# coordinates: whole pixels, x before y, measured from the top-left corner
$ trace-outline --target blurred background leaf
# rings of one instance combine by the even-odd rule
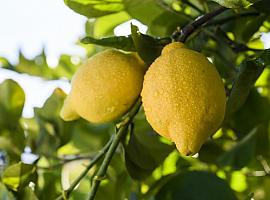
[[[5,169],[5,170],[2,177],[3,183],[10,189],[16,192],[19,192],[24,189],[25,186],[29,186],[27,185],[31,182],[35,183],[37,179],[37,175],[36,168],[32,165],[28,165],[21,162],[13,165],[12,165]]]
[[[209,200],[207,199],[235,200],[237,199],[233,192],[225,181],[219,178],[213,174],[205,171],[188,171],[190,172],[181,173],[172,177],[160,190],[157,194],[156,197],[157,200],[176,200],[180,199]]]
[[[122,3],[122,0],[109,0],[111,1],[101,0],[97,1],[93,0],[65,0],[65,4],[69,7],[76,12],[81,14],[89,18],[98,17],[102,16],[121,11],[124,7]]]

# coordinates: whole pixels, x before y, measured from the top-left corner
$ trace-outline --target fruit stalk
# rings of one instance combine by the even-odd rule
[[[106,174],[107,169],[114,154],[122,138],[126,135],[128,128],[128,127],[139,110],[141,106],[142,103],[140,98],[139,98],[130,111],[119,124],[120,124],[120,126],[116,126],[116,133],[114,138],[109,148],[101,165],[98,171],[96,176],[94,178],[93,182],[89,196],[89,200],[94,200],[97,191],[101,181],[103,180]]]
[[[80,182],[86,175],[91,168],[100,160],[109,149],[109,148],[111,145],[114,138],[115,137],[111,137],[111,138],[98,154],[96,155],[86,167],[82,173],[76,178],[67,190],[63,191],[63,194],[58,197],[57,200],[68,199],[71,193]]]

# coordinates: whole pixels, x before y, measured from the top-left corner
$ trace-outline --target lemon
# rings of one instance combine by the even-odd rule
[[[103,123],[115,120],[124,114],[133,104],[140,94],[142,88],[143,78],[145,71],[145,66],[144,64],[135,53],[127,54],[113,49],[109,49],[95,55],[88,60],[84,65],[79,68],[73,77],[71,83],[71,92],[67,97],[61,110],[60,115],[64,120],[69,121],[81,117],[93,123]]]
[[[156,132],[175,143],[177,148],[182,155],[193,155],[198,152],[202,145],[208,137],[217,131],[223,121],[226,103],[226,97],[223,83],[214,65],[210,63],[206,57],[200,53],[186,48],[183,43],[175,42],[165,46],[160,57],[154,61],[145,75],[142,92],[142,100],[147,120]]]

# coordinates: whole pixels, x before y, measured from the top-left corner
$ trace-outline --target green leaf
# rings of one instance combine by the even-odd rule
[[[19,57],[19,63],[15,66],[14,71],[16,71],[22,73],[26,73],[30,75],[37,76],[42,76],[51,78],[49,71],[48,65],[46,59],[45,50],[43,49],[41,53],[38,55],[32,60],[28,59],[24,56],[22,52],[20,52]]]
[[[0,182],[0,199],[3,200],[15,200],[15,199],[11,192],[9,192],[7,188],[6,189],[5,185]]]
[[[71,132],[71,138],[69,142],[65,145],[58,149],[58,153],[65,154],[91,153],[95,153],[100,150],[105,143],[109,140],[110,134],[114,131],[113,127],[114,127],[112,123],[100,125],[95,125],[91,124],[85,120],[81,119],[76,121],[72,125],[72,129],[68,130]]]
[[[103,46],[108,47],[112,47],[118,49],[120,49],[126,51],[136,51],[131,35],[127,36],[117,36],[104,38],[98,39],[96,39],[92,37],[88,36],[82,39],[81,42],[85,44],[94,44]]]
[[[159,6],[157,1],[153,0],[143,0],[145,1],[137,0],[123,0],[125,7],[126,10],[132,18],[136,19],[147,25],[151,24],[154,19],[164,12],[164,10]]]
[[[23,130],[20,125],[19,120],[21,117],[25,99],[25,95],[23,90],[15,81],[11,80],[6,80],[0,84],[0,146],[1,150],[3,150],[8,154],[7,158],[11,164],[20,160],[20,154],[23,152],[25,144],[25,139]]]
[[[214,43],[211,47],[210,43],[207,44],[206,49],[207,54],[213,58],[213,62],[215,66],[216,66],[218,71],[221,75],[223,77],[228,81],[232,80],[235,76],[236,74],[234,66],[235,66],[237,56],[235,53],[226,42],[222,40],[218,40],[218,41],[212,43]]]
[[[44,182],[41,182],[43,183],[39,185],[38,192],[37,191],[39,199],[42,200],[54,199],[58,196],[61,191],[61,173],[60,169],[58,169],[56,170],[45,171],[41,174],[39,174],[39,178],[44,180]]]
[[[153,132],[150,126],[146,122],[144,118],[139,118],[139,117],[135,119],[135,125],[134,132],[133,128],[130,134],[130,138],[128,144],[124,145],[125,153],[125,160],[127,169],[130,175],[133,179],[137,179],[142,180],[151,174],[155,168],[159,166],[172,151],[174,149],[173,146],[166,144],[161,142],[159,137],[157,133]]]
[[[20,199],[25,200],[38,200],[38,199],[33,190],[29,187],[25,187],[21,193],[20,194]]]
[[[14,81],[9,79],[4,81],[4,82],[0,84],[0,130],[4,127],[16,127],[19,119],[20,119],[24,105],[25,99],[25,95],[23,89]]]
[[[253,7],[259,11],[265,13],[269,15],[270,11],[270,5],[269,7],[270,1],[270,0],[260,0],[253,4]]]
[[[9,60],[3,57],[0,57],[0,67],[7,69],[11,69],[15,67],[9,62]]]
[[[270,104],[269,99],[261,95],[257,90],[253,89],[250,92],[248,97],[243,106],[237,111],[232,115],[228,122],[228,126],[232,128],[236,133],[239,138],[242,138],[256,126],[263,124],[268,124],[268,123],[270,119],[270,109],[269,111]],[[266,139],[265,142],[267,141]]]
[[[227,118],[240,108],[245,102],[248,96],[251,89],[258,78],[260,76],[264,69],[268,64],[270,52],[269,50],[266,50],[255,58],[251,59],[250,58],[243,62],[241,66],[240,67],[236,80],[235,80],[228,100],[227,105],[226,111],[226,115],[225,119],[227,120]]]
[[[126,169],[125,169],[122,157],[122,152],[117,152],[113,157],[106,175],[107,179],[107,183],[101,184],[98,191],[95,199],[100,200],[117,200],[129,198],[130,194],[134,191],[134,183],[127,173]],[[86,192],[88,193],[90,189],[86,188]]]
[[[121,11],[124,9],[124,5],[122,4],[122,0],[64,0],[66,5],[74,11],[89,18],[99,17]]]
[[[268,126],[270,118],[270,112],[269,108],[270,106],[270,102],[268,98],[263,96],[256,90],[252,89],[244,105],[237,111],[233,114],[229,121],[228,126],[233,130],[234,130],[238,138],[242,138],[255,127],[259,127],[258,132],[256,135],[256,153],[261,155],[268,156],[270,155],[269,148],[270,143],[269,139]]]
[[[255,150],[255,146],[256,142],[255,137],[258,131],[258,130],[257,126],[232,148],[228,151],[223,154],[218,158],[218,162],[221,167],[229,166],[235,170],[238,170],[242,168],[248,164],[253,157],[254,159]]]
[[[131,25],[131,30],[132,36],[131,34],[134,44],[134,45],[140,57],[144,60],[146,64],[150,64],[160,55],[162,50],[165,45],[171,42],[171,38],[156,39],[150,36],[140,33],[138,27],[134,25]]]
[[[21,117],[25,99],[24,91],[15,81],[11,80],[6,80],[0,84],[0,146],[1,150],[3,150],[8,154],[7,158],[11,164],[20,160],[20,154],[23,152],[25,144],[25,139],[23,130],[20,125],[19,121]]]
[[[72,62],[73,57],[72,56],[63,54],[64,55],[61,55],[58,61],[58,65],[54,68],[49,68],[48,73],[50,75],[45,76],[45,74],[41,74],[37,75],[40,76],[44,78],[55,79],[59,79],[63,77],[64,77],[70,80],[75,72],[78,68],[82,62],[79,57],[76,57],[76,59],[79,59],[77,63]],[[38,67],[37,65],[36,67]]]
[[[129,173],[132,178],[141,180],[144,179],[152,173],[155,168],[159,166],[173,149],[171,146],[162,143],[158,140],[158,136],[153,133],[149,132],[147,133],[139,133],[135,134],[135,133],[131,134],[130,139],[128,144],[125,148],[125,156],[126,166]],[[148,142],[148,146],[137,138],[142,137]],[[156,153],[158,156],[153,155]]]
[[[235,200],[237,199],[234,193],[225,181],[219,178],[215,175],[209,172],[203,171],[190,171],[182,173],[172,177],[160,190],[157,194],[155,198],[157,200],[178,200],[182,199],[195,200],[210,200],[208,199],[217,200]]]
[[[66,96],[64,92],[61,89],[57,88],[53,93],[46,101],[43,108],[34,108],[35,118],[38,123],[39,127],[39,131],[36,139],[35,144],[32,151],[46,154],[50,154],[56,153],[55,150],[61,146],[65,144],[70,140],[74,122],[66,122],[61,119],[59,115],[63,102]]]
[[[259,65],[268,66],[269,68],[270,64],[270,49],[267,49],[265,50],[257,57],[255,61],[259,64],[257,65],[261,64]]]
[[[219,143],[215,140],[212,141],[208,142],[207,142],[203,145],[199,153],[199,159],[204,162],[208,164],[212,163],[215,164],[217,159],[224,151]]]
[[[260,28],[263,24],[266,18],[266,15],[258,13],[253,11],[254,12],[249,11],[248,13],[247,11],[245,12],[238,13],[238,15],[239,16],[243,15],[242,17],[238,17],[237,16],[234,12],[230,12],[226,13],[228,18],[233,17],[231,18],[236,17],[234,20],[229,21],[225,24],[223,26],[223,30],[226,32],[230,32],[232,33],[234,37],[234,41],[245,44],[250,41],[252,37]],[[250,16],[247,15],[250,14]]]
[[[37,174],[35,166],[22,163],[21,161],[20,163],[19,163],[12,165],[5,169],[5,170],[2,177],[2,182],[10,189],[14,191],[19,191],[23,189],[25,187],[31,182],[33,182],[35,183],[37,179]]]
[[[257,32],[262,25],[266,18],[266,15],[261,15],[257,17],[255,17],[251,20],[250,20],[244,25],[242,26],[245,28],[242,28],[242,32],[241,37],[242,35],[242,41],[244,42],[248,42],[253,35]]]
[[[9,130],[7,129],[3,131],[0,131],[0,146],[1,150],[7,153],[7,157],[6,158],[9,162],[10,164],[13,163],[17,162],[21,160],[21,154],[23,153],[25,145],[25,138],[23,129],[19,126],[18,127],[14,127]]]
[[[76,70],[79,64],[81,64],[81,60],[79,58],[79,62],[75,64],[72,61],[73,57],[68,55],[61,55],[58,61],[58,65],[56,67],[52,68],[48,65],[47,60],[46,53],[45,55],[44,49],[40,54],[36,56],[32,59],[27,59],[20,51],[19,58],[19,63],[13,66],[10,66],[8,69],[15,71],[19,73],[25,73],[34,76],[38,76],[47,79],[59,79],[63,77],[70,79]]]
[[[250,5],[257,0],[212,0],[223,6],[229,8],[237,8],[246,7]]]
[[[177,28],[178,27],[182,27],[189,23],[191,21],[189,17],[188,17],[182,13],[181,14],[177,14],[173,12],[163,12],[155,18],[153,20],[148,26],[148,32],[152,35],[160,37],[170,37],[172,34]]]
[[[93,31],[93,36],[97,38],[113,35],[114,35],[114,28],[118,25],[130,19],[130,16],[125,11],[121,11],[123,12],[120,12],[112,14],[97,18],[94,22]],[[108,23],[109,22],[111,23]]]
[[[151,64],[155,59],[155,58],[159,56],[161,52],[163,47],[167,44],[171,42],[171,38],[154,38],[150,36],[143,34],[139,32],[138,27],[131,25],[131,30],[132,34],[128,36],[117,36],[105,38],[98,39],[88,36],[82,39],[81,42],[85,44],[93,44],[120,49],[126,51],[137,51],[140,56],[146,63]]]

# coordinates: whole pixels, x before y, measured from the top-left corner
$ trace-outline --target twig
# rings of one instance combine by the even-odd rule
[[[186,40],[196,29],[204,24],[214,17],[220,14],[226,10],[227,10],[227,8],[219,6],[219,7],[211,12],[205,14],[196,18],[193,22],[189,24],[179,31],[179,30],[173,33],[172,38],[176,40],[175,41],[183,42],[187,41]]]
[[[89,160],[94,158],[96,156],[92,155],[70,155],[71,158],[65,158],[57,157],[53,159],[59,160],[59,162],[55,164],[51,165],[47,167],[39,166],[37,166],[38,169],[45,170],[52,170],[50,169],[61,167],[66,164],[73,161],[80,160],[88,159]]]
[[[262,155],[258,155],[257,158],[258,162],[259,161],[263,168],[264,172],[268,175],[270,175],[270,167],[267,162]]]
[[[114,140],[114,136],[112,136],[108,143],[104,146],[100,152],[96,155],[86,167],[82,173],[76,178],[67,190],[63,191],[63,195],[62,193],[57,199],[58,200],[67,199],[70,195],[70,194],[75,188],[79,183],[86,175],[88,172],[101,158],[109,149],[110,145],[111,145],[113,140]]]
[[[262,171],[256,171],[246,172],[245,175],[251,177],[263,177],[267,175],[265,171],[261,170]]]
[[[121,124],[120,129],[116,128],[116,135],[112,143],[109,148],[108,152],[107,152],[103,161],[96,175],[93,180],[93,182],[89,196],[89,200],[94,200],[96,194],[101,181],[103,180],[106,174],[107,169],[112,158],[114,154],[114,153],[118,146],[122,138],[126,135],[128,127],[139,110],[142,102],[141,101],[139,98],[128,114],[123,120],[126,123]]]

